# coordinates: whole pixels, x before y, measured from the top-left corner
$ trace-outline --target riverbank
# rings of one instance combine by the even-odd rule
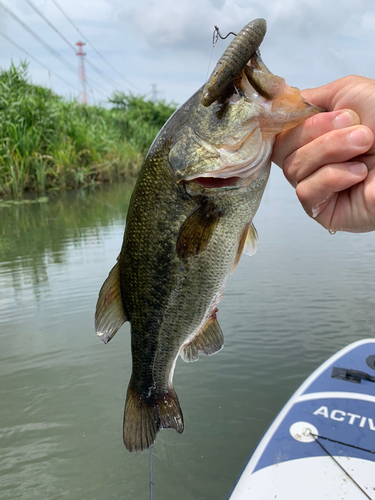
[[[0,70],[0,196],[20,197],[24,192],[37,191],[73,189],[87,185],[112,181],[117,178],[127,178],[136,176],[147,151],[159,130],[176,108],[174,103],[167,104],[162,101],[155,103],[144,98],[118,92],[114,93],[110,101],[111,108],[81,104],[74,100],[68,100],[54,94],[50,89],[32,84],[28,78],[26,61],[17,66],[13,65],[8,69]]]

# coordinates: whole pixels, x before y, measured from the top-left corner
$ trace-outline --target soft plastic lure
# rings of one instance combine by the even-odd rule
[[[261,18],[249,22],[232,41],[219,60],[210,78],[204,87],[201,102],[203,106],[207,107],[218,99],[226,89],[241,72],[258,49],[261,44],[266,33],[267,28],[266,21]]]

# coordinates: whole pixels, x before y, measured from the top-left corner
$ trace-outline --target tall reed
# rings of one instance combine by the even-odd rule
[[[27,72],[28,62],[23,61],[16,67],[12,62],[10,68],[0,70],[0,195],[21,196],[23,192],[31,190],[42,191],[49,189],[68,189],[99,182],[107,182],[121,176],[135,176],[147,151],[158,131],[176,108],[175,103],[156,102],[148,101],[144,98],[115,92],[109,102],[111,109],[100,106],[90,106],[66,99],[53,93],[50,89],[29,83]]]

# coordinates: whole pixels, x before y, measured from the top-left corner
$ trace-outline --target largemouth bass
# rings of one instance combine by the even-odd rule
[[[211,78],[209,88],[201,87],[166,123],[150,148],[139,175],[129,207],[123,244],[118,260],[101,289],[96,309],[96,329],[98,335],[106,344],[126,320],[131,323],[132,373],[128,388],[124,416],[124,444],[129,451],[145,450],[153,443],[161,428],[174,428],[179,434],[184,431],[183,416],[172,382],[176,362],[179,355],[187,362],[197,360],[199,351],[211,355],[224,347],[223,335],[217,320],[217,307],[223,296],[228,278],[235,268],[243,252],[253,254],[256,248],[257,235],[252,221],[260,203],[270,171],[270,156],[276,134],[294,126],[321,110],[304,101],[297,89],[288,86],[283,79],[272,74],[265,66],[255,46],[251,52],[234,64],[236,71],[223,86],[224,77],[220,76],[220,93],[215,86],[215,78]],[[221,62],[225,70],[232,60],[226,56]],[[265,20],[257,20],[257,27],[265,28]],[[257,36],[258,45],[263,36]]]

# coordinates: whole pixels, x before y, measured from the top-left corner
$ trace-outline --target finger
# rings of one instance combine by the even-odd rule
[[[307,101],[328,111],[334,110],[335,103],[336,101],[335,97],[340,89],[344,84],[343,78],[342,80],[337,80],[326,85],[320,87],[302,90],[301,94]]]
[[[347,109],[325,113],[321,113],[313,116],[298,126],[284,133],[277,135],[271,160],[275,163],[282,167],[285,159],[296,150],[320,136],[332,131],[360,124],[360,118],[354,111]]]
[[[362,232],[375,231],[375,170],[369,170],[367,177],[362,181],[349,188],[334,194],[330,199],[326,207],[317,216],[315,220],[327,229],[335,231]]]
[[[373,143],[374,137],[372,131],[367,127],[359,125],[329,132],[302,147],[290,155],[284,162],[284,173],[289,182],[295,187],[303,179],[311,175],[322,166],[335,163],[342,163],[367,152]]]
[[[359,94],[365,90],[370,86],[374,87],[374,81],[368,78],[354,75],[350,75],[327,84],[320,87],[302,90],[301,95],[307,100],[313,104],[329,111],[339,108],[349,107],[353,100],[353,93],[347,90],[350,89],[355,89],[355,93]]]
[[[358,76],[352,75],[340,79],[322,87],[314,89],[309,89],[302,92],[303,96],[312,103],[330,111],[349,108],[355,110],[361,118],[361,123],[369,127],[374,130],[374,118],[373,105],[375,94],[375,81],[371,79]],[[370,150],[371,153],[375,153],[375,143]]]
[[[311,175],[300,182],[297,186],[296,193],[304,209],[311,217],[316,218],[319,214],[323,212],[330,202],[331,199],[336,193],[341,192],[359,183],[365,179],[368,173],[368,170],[365,164],[360,162],[349,162],[345,163],[326,165],[315,172]]]

